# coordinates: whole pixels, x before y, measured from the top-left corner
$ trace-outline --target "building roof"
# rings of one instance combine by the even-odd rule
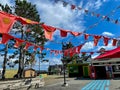
[[[37,71],[35,69],[31,68],[26,68],[28,69],[24,69],[24,71],[30,70]]]
[[[120,47],[118,47],[105,53],[101,55],[100,55],[93,60],[97,60],[107,58],[120,58]]]

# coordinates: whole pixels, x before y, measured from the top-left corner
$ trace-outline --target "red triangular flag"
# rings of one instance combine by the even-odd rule
[[[77,53],[77,49],[79,49],[77,47],[73,47],[72,50],[72,52]]]
[[[102,36],[96,36],[95,34],[94,39],[94,46],[97,46],[97,44],[99,40],[101,37]]]
[[[60,33],[61,37],[66,37],[67,35],[67,31],[63,30],[60,30]]]
[[[80,51],[83,45],[81,45],[77,46],[78,49],[78,53],[80,53]]]
[[[75,9],[76,6],[75,5],[71,5],[71,8],[72,10]]]
[[[64,56],[68,56],[68,50],[64,50]]]
[[[107,46],[108,44],[108,40],[109,42],[110,38],[106,37],[103,36],[104,41],[104,45]]]
[[[53,26],[48,26],[44,24],[42,26],[44,30],[45,34],[45,37],[50,40],[52,40],[52,38],[53,34],[56,29],[57,28],[51,27]]]
[[[15,38],[16,42],[14,46],[16,48],[17,48],[25,41],[17,38]]]
[[[39,24],[39,22],[33,21],[32,20],[21,17],[17,17],[17,21],[18,20],[23,24]]]
[[[86,52],[81,52],[82,54],[86,54]]]
[[[17,17],[10,14],[8,14],[4,12],[0,11],[0,33],[8,33],[16,20],[15,21],[16,18]]]
[[[95,53],[94,52],[90,52],[91,55]]]
[[[31,30],[29,29],[27,29],[26,32],[31,32]]]
[[[70,55],[70,57],[73,57],[75,53],[71,52]]]
[[[113,40],[112,45],[112,46],[116,46],[117,44],[117,40],[115,39],[111,39]]]
[[[34,45],[34,46],[34,51],[38,48],[40,47],[36,45]]]
[[[86,40],[88,39],[90,35],[88,34],[84,34],[85,41]]]
[[[88,14],[88,10],[84,10],[86,14],[87,12]]]
[[[1,43],[6,44],[10,39],[14,39],[12,38],[14,37],[8,34],[4,34],[6,33],[2,34],[2,39]]]
[[[26,46],[23,48],[26,50],[31,46],[33,46],[33,44],[29,42],[26,42]]]
[[[70,32],[72,35],[77,36],[81,35],[81,33],[77,32]]]
[[[44,49],[44,47],[43,46],[39,46],[39,47],[41,50],[42,52]]]

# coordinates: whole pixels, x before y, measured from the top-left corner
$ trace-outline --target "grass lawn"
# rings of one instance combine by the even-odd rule
[[[10,70],[6,70],[5,77],[8,78],[13,78],[13,77],[17,72],[17,70],[12,69]]]

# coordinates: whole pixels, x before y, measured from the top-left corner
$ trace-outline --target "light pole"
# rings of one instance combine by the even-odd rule
[[[40,55],[39,57],[39,75],[40,73]]]
[[[64,82],[62,86],[64,86],[64,87],[69,85],[66,83],[66,70],[67,60],[62,60],[63,64],[63,70],[64,78]]]
[[[44,57],[44,55],[47,55],[44,53],[39,53],[39,75],[40,73],[40,63]]]

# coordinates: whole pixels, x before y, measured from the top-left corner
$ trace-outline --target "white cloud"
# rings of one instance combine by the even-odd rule
[[[0,3],[3,5],[7,5],[5,4],[11,5],[13,4],[9,1],[11,0],[0,0]]]
[[[109,32],[103,32],[102,35],[107,36],[113,36],[115,35]]]
[[[88,0],[86,4],[85,5],[85,9],[87,9],[92,10],[92,9],[96,10],[100,8],[103,4],[103,3],[107,1],[108,0],[102,0],[104,1],[100,0]]]
[[[89,50],[94,48],[93,43],[94,42],[89,42],[85,43],[85,44],[82,48],[81,50],[85,51],[83,50]]]
[[[50,2],[48,1],[50,0],[40,0],[32,3],[36,4],[37,7],[40,13],[41,19],[41,21],[45,22],[46,24],[56,26],[54,27],[59,27],[69,30],[79,31],[79,32],[84,30],[85,26],[84,28],[84,23],[82,21],[83,19],[84,18],[79,16],[79,20],[80,19],[78,23],[76,20],[77,13],[76,12],[71,10],[70,7],[70,5],[67,5],[67,7],[63,7],[62,3],[60,2],[56,4],[54,4]]]
[[[51,63],[49,64],[62,64],[61,59],[62,58],[52,57],[54,58],[49,58],[51,59]]]

